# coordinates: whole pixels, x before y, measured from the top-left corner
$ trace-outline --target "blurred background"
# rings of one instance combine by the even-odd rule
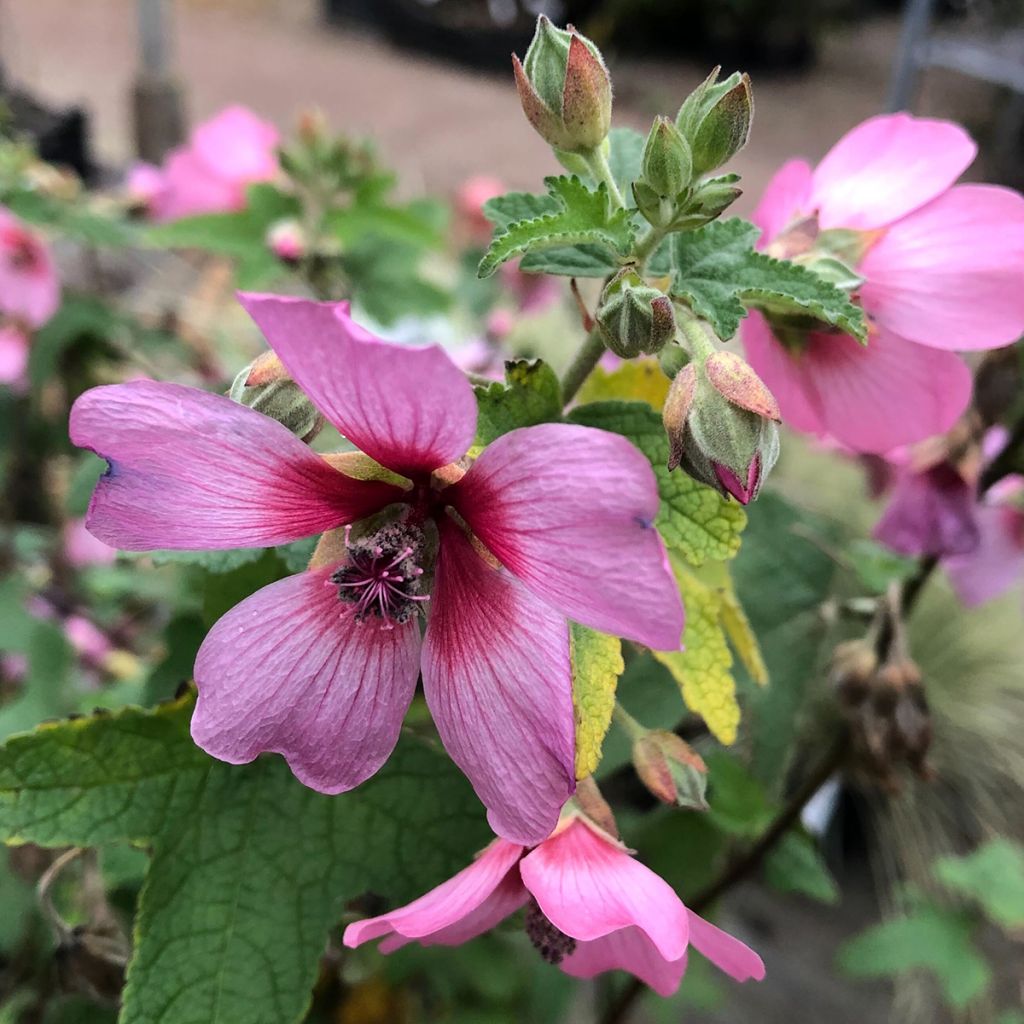
[[[848,129],[874,113],[897,108],[962,121],[981,145],[981,156],[969,176],[1021,186],[1024,137],[1024,3],[1004,0],[496,0],[0,0],[0,90],[13,134],[33,139],[43,160],[73,167],[92,187],[116,187],[137,158],[157,163],[197,125],[230,104],[242,103],[288,134],[304,111],[318,107],[334,130],[353,138],[371,137],[382,165],[395,170],[401,202],[426,196],[459,202],[468,179],[495,176],[504,188],[539,191],[542,177],[559,171],[550,151],[524,120],[512,80],[508,54],[525,52],[537,13],[574,23],[601,46],[615,82],[615,122],[646,132],[654,114],[672,113],[715,64],[752,73],[757,107],[752,142],[731,167],[743,176],[744,193],[734,212],[748,215],[771,174],[792,155],[815,161]],[[1023,766],[1020,592],[975,612],[960,609],[940,584],[914,623],[913,649],[930,679],[942,784],[927,791],[915,782],[896,796],[829,786],[805,824],[822,837],[831,875],[792,864],[774,887],[751,881],[731,896],[723,922],[759,949],[769,967],[767,983],[728,988],[696,964],[679,1000],[640,1000],[632,1020],[702,1024],[788,1024],[792,1022],[939,1024],[947,1020],[1020,1024],[1024,957],[1019,937],[990,928],[977,941],[991,954],[993,981],[986,998],[965,1008],[951,1006],[941,979],[964,968],[963,947],[938,927],[939,945],[923,974],[902,969],[919,935],[886,936],[839,970],[838,951],[893,904],[895,888],[927,884],[935,857],[959,845],[944,840],[969,818],[972,838],[1000,832],[1020,836]],[[419,1020],[404,992],[429,987],[445,1021],[591,1020],[591,1003],[610,994],[598,985],[579,992],[498,935],[458,952],[408,950],[385,965],[365,957],[365,979],[329,1018],[340,1023]],[[829,545],[865,535],[877,514],[859,468],[788,437],[774,487],[812,516],[794,571],[801,587],[815,577],[808,604],[819,626],[836,600]],[[753,713],[754,729],[805,713],[796,759],[780,759],[771,787],[783,790],[785,766],[815,756],[816,674],[802,664],[800,692],[785,687],[786,635],[766,638],[782,706],[763,700]],[[146,665],[105,670],[102,686],[127,679],[162,697],[188,672],[196,630],[177,649],[170,639],[150,647],[129,630],[118,642]],[[707,829],[681,833],[663,816],[639,829],[641,851],[674,885],[700,887],[686,872],[699,870]],[[157,260],[144,260],[150,287],[194,293],[210,283],[218,305],[230,304],[232,278],[195,261]],[[208,383],[229,378],[255,351],[254,344],[219,347],[212,371],[194,337],[186,345],[188,372]],[[764,567],[740,557],[736,582],[764,606],[750,618],[783,627],[766,604]],[[0,939],[0,1022],[21,1020],[3,1009],[3,979],[16,969],[20,935],[12,926]],[[95,620],[116,619],[120,583],[109,575],[96,578]],[[91,480],[73,468],[72,515],[81,516]],[[157,581],[137,598],[155,607],[169,599]],[[756,541],[760,508],[753,508],[750,545],[773,543],[769,525]],[[65,258],[65,281],[80,280],[82,267]],[[606,772],[619,771],[627,756],[611,752]],[[20,500],[18,519],[45,521]],[[95,1020],[79,1003],[67,1021]],[[33,865],[19,864],[18,877],[39,877]],[[813,660],[829,646],[816,631]],[[647,681],[637,678],[637,702],[644,705]],[[217,335],[205,313],[198,334]]]

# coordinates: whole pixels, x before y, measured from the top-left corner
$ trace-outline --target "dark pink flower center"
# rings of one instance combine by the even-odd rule
[[[35,239],[27,232],[18,226],[7,226],[0,229],[0,246],[5,250],[8,263],[13,269],[28,273],[32,273],[42,269],[42,258],[40,249]]]
[[[405,623],[415,614],[420,603],[429,600],[429,596],[422,593],[423,568],[417,563],[424,546],[423,532],[417,527],[403,523],[396,523],[385,527],[369,538],[351,541],[351,527],[346,527],[345,542],[349,561],[331,575],[330,582],[338,588],[338,596],[344,604],[351,605],[357,623],[377,618],[385,629]]]
[[[555,965],[560,964],[564,958],[571,955],[576,949],[577,941],[559,930],[545,915],[535,900],[531,900],[526,913],[525,930],[531,942],[546,962]]]

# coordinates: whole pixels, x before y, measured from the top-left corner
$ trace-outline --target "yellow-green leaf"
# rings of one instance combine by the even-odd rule
[[[655,359],[638,359],[625,362],[614,370],[609,372],[598,366],[589,376],[579,392],[578,400],[581,404],[609,399],[637,400],[646,402],[659,412],[664,404],[671,383]]]
[[[620,639],[572,623],[570,634],[570,646],[573,671],[573,696],[576,730],[576,777],[581,779],[593,773],[600,762],[602,744],[611,722],[618,678],[624,669]]]
[[[736,593],[728,565],[723,562],[711,562],[696,570],[696,574],[708,585],[716,590],[720,598],[720,620],[731,646],[743,664],[752,680],[763,687],[769,680],[768,671],[756,636]]]

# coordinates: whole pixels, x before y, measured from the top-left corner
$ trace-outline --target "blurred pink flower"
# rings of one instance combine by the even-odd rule
[[[489,239],[492,232],[492,225],[483,212],[484,204],[489,200],[503,194],[506,190],[503,182],[496,177],[484,175],[470,177],[465,180],[456,192],[455,209],[473,236],[485,242]]]
[[[531,850],[499,838],[492,842],[469,867],[405,907],[347,926],[343,943],[350,948],[381,937],[380,951],[388,954],[414,940],[425,945],[459,945],[485,932],[526,904],[526,931],[541,955],[569,975],[586,979],[615,968],[631,972],[664,997],[675,993],[687,968],[687,947],[691,945],[737,981],[762,980],[765,973],[761,959],[746,945],[689,911],[666,881],[636,860],[622,844],[579,815],[565,818],[551,836]]]
[[[23,330],[12,324],[0,325],[0,384],[6,385],[19,392],[27,387],[27,373],[30,343],[28,337]]]
[[[793,256],[809,251],[832,252],[849,259],[865,280],[858,293],[870,325],[869,346],[861,347],[849,336],[821,331],[781,342],[764,316],[754,311],[743,323],[742,336],[750,362],[778,399],[785,421],[800,431],[831,435],[858,452],[882,452],[947,430],[966,408],[971,392],[970,372],[953,350],[989,349],[1015,342],[1024,329],[1024,199],[1016,192],[988,185],[953,185],[973,159],[977,148],[962,128],[952,123],[896,114],[870,118],[843,137],[813,171],[805,161],[791,160],[774,176],[752,218],[763,231],[761,246],[774,255]]]
[[[103,632],[89,620],[78,614],[70,614],[63,621],[64,633],[76,653],[88,663],[98,667],[113,649],[112,644]]]
[[[0,313],[14,320],[21,321],[30,328],[40,328],[55,313],[60,301],[60,286],[54,261],[47,245],[5,207],[0,206]]]
[[[106,565],[116,561],[117,550],[97,539],[87,528],[83,519],[71,519],[65,526],[63,535],[64,553],[69,563],[76,568],[80,568],[91,565]]]
[[[103,541],[131,550],[227,548],[276,545],[359,522],[389,506],[403,506],[400,517],[335,545],[326,563],[265,587],[219,619],[199,651],[195,669],[199,697],[191,728],[196,742],[217,758],[243,764],[266,750],[282,753],[303,783],[327,793],[349,790],[376,772],[393,748],[422,669],[424,692],[445,746],[475,786],[496,832],[522,843],[548,836],[574,786],[574,730],[567,618],[659,649],[678,649],[684,613],[660,537],[653,525],[660,499],[647,458],[620,436],[572,424],[547,424],[511,431],[491,443],[464,474],[455,466],[475,441],[477,409],[473,388],[442,349],[390,345],[353,323],[343,305],[246,294],[241,300],[294,380],[338,431],[373,460],[411,481],[408,488],[345,476],[277,422],[224,397],[173,384],[144,382],[94,388],[78,399],[71,413],[71,439],[108,459],[88,512],[87,527]],[[424,638],[416,612],[430,596],[430,616]],[[431,594],[423,587],[437,543]]]
[[[125,185],[133,196],[146,204],[151,216],[157,221],[170,221],[189,216],[244,209],[247,185],[272,179],[278,172],[276,149],[280,138],[277,129],[244,107],[236,105],[227,108],[194,129],[188,143],[169,153],[163,169],[144,164],[134,166]]]

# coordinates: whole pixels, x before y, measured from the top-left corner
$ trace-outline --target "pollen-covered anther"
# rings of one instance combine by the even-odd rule
[[[535,900],[531,900],[526,912],[525,929],[528,937],[543,959],[550,964],[557,965],[576,950],[577,940],[559,930],[542,911]]]
[[[369,537],[355,541],[351,540],[351,526],[346,527],[345,542],[349,562],[330,575],[330,583],[338,588],[338,596],[344,604],[351,605],[357,623],[371,618],[377,619],[386,630],[405,623],[414,615],[419,604],[429,600],[429,595],[421,593],[424,570],[416,561],[423,547],[423,535],[417,528],[402,524],[391,524]]]

